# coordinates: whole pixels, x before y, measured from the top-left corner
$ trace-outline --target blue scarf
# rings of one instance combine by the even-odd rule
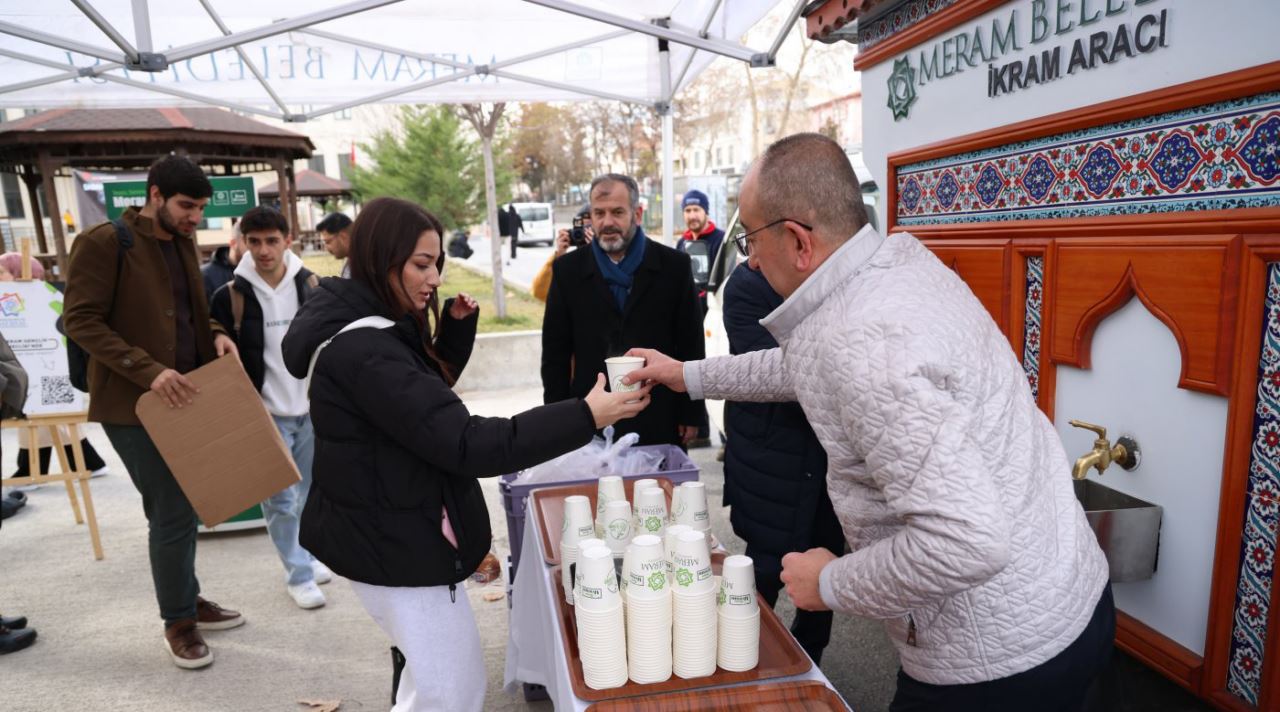
[[[623,259],[616,264],[601,247],[598,238],[592,241],[591,246],[602,276],[615,299],[619,313],[623,312],[628,295],[633,283],[635,274],[642,263],[647,239],[641,227],[637,224],[635,234]]]

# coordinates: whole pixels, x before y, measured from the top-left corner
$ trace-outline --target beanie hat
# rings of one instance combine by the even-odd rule
[[[709,201],[707,196],[703,193],[697,190],[690,190],[683,195],[681,207],[683,208],[693,205],[701,207],[705,212],[709,212]]]

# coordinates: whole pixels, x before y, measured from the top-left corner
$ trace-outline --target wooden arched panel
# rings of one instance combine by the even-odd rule
[[[1010,274],[1009,256],[1010,240],[981,241],[977,240],[947,240],[943,241],[923,240],[924,244],[946,265],[955,271],[968,285],[1004,333],[1009,334],[1009,296]]]
[[[1222,395],[1228,395],[1238,282],[1238,236],[1208,236],[1136,241],[1120,239],[1056,240],[1052,274],[1048,277],[1052,292],[1052,328],[1048,351],[1052,362],[1089,369],[1091,340],[1098,323],[1133,298],[1140,299],[1150,312],[1168,326],[1178,343],[1182,364],[1179,387]]]

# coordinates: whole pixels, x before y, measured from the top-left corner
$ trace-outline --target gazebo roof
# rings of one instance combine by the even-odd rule
[[[0,171],[14,172],[17,166],[34,164],[42,151],[62,162],[80,167],[123,168],[144,168],[158,156],[180,147],[204,164],[222,164],[228,173],[244,170],[261,170],[261,164],[273,159],[291,160],[310,156],[315,147],[308,137],[263,123],[222,109],[182,107],[178,108],[54,109],[0,124]]]
[[[351,195],[353,186],[350,182],[342,179],[336,179],[308,168],[297,172],[295,178],[298,196],[303,197],[322,197]],[[279,195],[278,181],[266,186],[258,191],[259,196],[273,198]]]

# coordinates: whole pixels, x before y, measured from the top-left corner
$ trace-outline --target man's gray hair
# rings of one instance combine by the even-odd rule
[[[591,183],[588,195],[593,195],[598,185],[609,183],[622,183],[628,190],[631,208],[634,209],[639,206],[639,193],[638,186],[635,180],[629,176],[623,174],[613,173],[608,173],[596,177]]]
[[[857,177],[843,149],[832,139],[818,133],[800,133],[783,138],[770,145],[757,161],[756,198],[760,215],[766,221],[785,218],[808,223],[827,240],[842,243],[869,222]]]

